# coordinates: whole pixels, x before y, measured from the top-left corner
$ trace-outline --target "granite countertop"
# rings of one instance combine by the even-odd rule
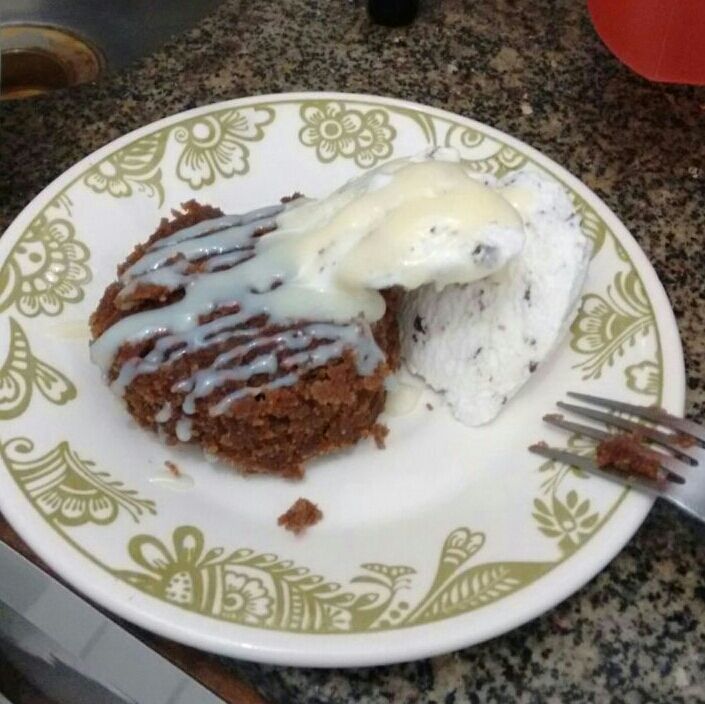
[[[593,32],[583,1],[567,0],[422,1],[422,13],[413,27],[391,30],[370,25],[362,5],[340,0],[261,0],[255,3],[229,0],[196,27],[133,66],[98,83],[28,101],[3,104],[0,113],[0,228],[4,228],[31,198],[74,162],[121,134],[169,114],[227,98],[284,91],[325,89],[372,93],[409,99],[470,116],[518,136],[569,169],[604,199],[636,237],[654,265],[671,298],[683,339],[688,373],[688,414],[705,421],[705,89],[650,84],[628,70],[609,54]],[[658,505],[628,546],[599,576],[559,607],[510,634],[467,650],[401,666],[341,671],[265,667],[210,657],[198,666],[217,670],[221,679],[240,678],[251,682],[269,702],[331,703],[336,702],[520,702],[667,701],[671,703],[705,701],[705,528],[670,508]]]

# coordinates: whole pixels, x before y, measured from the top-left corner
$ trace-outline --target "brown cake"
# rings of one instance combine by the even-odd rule
[[[214,456],[247,473],[263,472],[298,478],[303,474],[303,463],[310,458],[351,445],[364,437],[383,438],[385,429],[376,423],[385,401],[384,379],[399,366],[399,337],[396,319],[399,300],[398,291],[392,289],[382,292],[387,305],[385,316],[371,326],[371,333],[384,358],[370,374],[360,374],[353,349],[347,349],[339,356],[322,365],[301,372],[296,383],[278,388],[266,387],[275,375],[262,373],[242,381],[234,379],[215,388],[207,398],[198,398],[188,418],[188,438],[178,431],[178,423],[184,416],[182,409],[186,392],[178,390],[178,383],[192,376],[197,370],[207,368],[222,354],[243,346],[243,341],[253,341],[253,328],[261,341],[284,329],[280,326],[272,325],[265,314],[241,323],[230,338],[181,355],[151,372],[137,374],[124,388],[123,397],[129,412],[144,427],[159,433],[169,444],[184,440],[200,445],[208,455]],[[138,313],[168,306],[184,296],[183,289],[147,283],[128,286],[119,280],[108,287],[90,321],[94,341],[121,320]],[[189,201],[170,220],[164,219],[146,243],[137,247],[118,268],[119,276],[138,261],[159,241],[195,224],[222,216],[221,210]],[[108,380],[114,383],[127,360],[142,359],[153,350],[159,334],[138,343],[126,343],[120,347],[108,372]],[[214,415],[208,409],[244,386],[264,388],[234,401],[222,414]],[[260,344],[257,349],[234,357],[233,364],[248,364],[254,356],[275,347]],[[237,303],[212,311],[198,320],[205,323],[238,310]],[[204,267],[205,259],[188,261],[183,271],[191,275]],[[327,340],[313,340],[307,351],[313,350]],[[263,228],[254,235],[265,237],[272,229]],[[291,330],[312,321],[299,321]]]

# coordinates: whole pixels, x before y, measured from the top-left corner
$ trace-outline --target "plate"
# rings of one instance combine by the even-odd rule
[[[149,630],[196,647],[249,660],[300,666],[365,666],[414,659],[471,645],[510,630],[554,606],[592,578],[626,543],[649,511],[652,501],[617,484],[530,456],[525,447],[541,438],[588,452],[581,440],[553,433],[539,419],[568,388],[683,411],[684,373],[680,342],[668,299],[643,253],[614,215],[593,193],[559,166],[518,140],[464,117],[403,101],[353,94],[307,93],[253,97],[203,107],[150,124],[100,149],[60,176],[21,213],[0,242],[0,508],[22,537],[63,578],[100,605]],[[541,368],[496,421],[480,429],[460,426],[429,391],[410,414],[386,419],[391,431],[384,452],[369,443],[311,464],[303,482],[244,476],[208,464],[196,451],[163,447],[156,437],[137,428],[104,385],[88,357],[87,319],[126,253],[148,236],[171,207],[193,198],[233,211],[246,211],[298,190],[315,197],[389,158],[412,154],[430,145],[456,146],[474,170],[501,175],[516,169],[537,169],[560,181],[570,193],[594,248],[588,279],[574,323],[559,352]],[[278,527],[276,518],[301,495],[319,504],[326,517],[299,538]],[[175,462],[183,474],[177,481],[165,470],[165,461]]]

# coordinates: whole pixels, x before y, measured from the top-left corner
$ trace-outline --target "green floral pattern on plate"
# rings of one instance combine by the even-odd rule
[[[84,178],[84,184],[97,193],[105,193],[117,198],[133,196],[135,188],[149,196],[157,196],[159,207],[164,203],[163,175],[161,166],[171,134],[181,147],[176,166],[176,176],[195,190],[211,185],[220,177],[227,178],[248,173],[250,153],[246,143],[262,141],[265,134],[264,128],[273,122],[275,113],[271,107],[264,107],[219,110],[207,115],[186,120],[141,138],[105,158],[87,172]]]
[[[527,163],[527,157],[520,152],[507,145],[500,145],[491,155],[478,158],[471,153],[486,141],[483,134],[472,128],[458,125],[449,128],[446,134],[444,143],[446,147],[453,147],[459,150],[469,168],[477,173],[488,174],[501,178],[512,171],[519,169]]]
[[[136,188],[150,196],[158,195],[160,206],[163,201],[162,173],[159,165],[165,153],[168,135],[168,129],[147,136],[115,152],[95,165],[84,177],[84,184],[97,193],[106,193],[117,198],[130,197]]]
[[[27,438],[14,438],[0,445],[0,457],[25,496],[38,512],[54,526],[63,528],[81,526],[88,524],[106,526],[114,522],[121,508],[136,521],[145,513],[156,514],[154,501],[139,498],[136,491],[125,488],[121,482],[113,479],[106,472],[95,470],[93,461],[82,460],[65,440],[44,455],[31,459],[29,455],[34,449],[34,443]]]
[[[299,139],[304,146],[313,147],[319,162],[329,163],[338,157],[353,159],[360,168],[370,168],[392,155],[392,143],[396,136],[396,131],[390,124],[389,113],[383,109],[375,108],[364,111],[346,107],[343,103],[336,101],[306,101],[301,105],[300,114],[304,124],[299,133]]]
[[[46,210],[34,220],[12,249],[9,255],[0,267],[0,313],[14,304],[20,313],[28,317],[40,315],[57,316],[62,313],[65,305],[80,302],[84,296],[84,287],[91,281],[91,275],[86,263],[89,257],[89,249],[76,238],[74,227],[68,219],[46,216]]]
[[[578,495],[575,490],[570,490],[563,501],[554,493],[548,503],[540,499],[535,499],[534,504],[535,511],[533,515],[539,526],[539,530],[548,537],[560,539],[559,546],[564,552],[572,552],[583,542],[589,538],[599,519],[599,514],[590,510],[590,499],[579,500]]]
[[[202,532],[194,526],[180,526],[173,532],[171,548],[154,536],[142,534],[131,539],[128,549],[131,558],[141,570],[112,570],[113,574],[141,590],[182,608],[213,618],[272,629],[311,633],[365,632],[410,626],[434,621],[478,608],[506,596],[549,569],[551,563],[488,563],[468,566],[469,561],[483,547],[485,536],[464,527],[453,530],[444,543],[433,582],[417,603],[411,604],[398,596],[409,587],[417,570],[409,566],[366,563],[360,567],[366,572],[353,578],[347,589],[275,555],[262,555],[244,547],[227,553],[220,547],[206,550]]]
[[[9,420],[20,416],[29,406],[35,386],[47,400],[58,405],[63,405],[76,397],[76,387],[65,375],[39,359],[32,352],[26,335],[19,324],[13,319],[9,317],[10,329],[10,343],[6,359],[0,370],[0,420]]]
[[[583,371],[583,379],[600,378],[605,366],[614,366],[615,358],[623,356],[628,346],[634,346],[637,336],[648,336],[655,323],[653,311],[641,281],[635,269],[631,268],[627,273],[621,271],[616,274],[613,283],[608,286],[606,296],[590,293],[583,296],[579,312],[571,327],[571,349],[587,358],[574,366]]]
[[[246,174],[249,170],[249,150],[245,143],[260,141],[264,138],[264,127],[274,120],[274,111],[269,107],[250,109],[226,109],[209,115],[186,120],[174,128],[175,140],[183,145],[176,167],[176,174],[179,179],[187,183],[195,190],[212,184],[218,176],[225,178]]]
[[[627,387],[636,392],[651,396],[656,396],[662,384],[662,375],[660,367],[653,361],[646,360],[636,364],[627,366],[625,370],[626,383]]]
[[[404,598],[402,592],[410,588],[417,569],[406,565],[361,564],[364,573],[352,578],[347,589],[273,554],[258,554],[244,547],[228,553],[221,547],[206,549],[202,531],[194,526],[179,526],[173,533],[170,548],[154,535],[140,534],[130,539],[127,552],[139,570],[119,569],[90,558],[113,575],[141,591],[179,607],[208,617],[269,629],[311,633],[335,633],[386,630],[432,622],[483,607],[510,594],[540,577],[578,548],[600,527],[599,514],[590,510],[590,500],[579,501],[576,491],[570,490],[563,504],[554,491],[550,505],[537,498],[534,516],[542,533],[557,540],[563,556],[556,562],[497,562],[469,564],[485,543],[485,534],[463,527],[453,530],[444,541],[433,581],[414,603]],[[77,455],[65,441],[37,459],[28,457],[35,447],[27,438],[15,438],[0,446],[0,457],[28,500],[53,527],[69,539],[65,529],[86,524],[109,525],[123,508],[137,522],[144,512],[156,514],[154,502],[141,498]]]
[[[580,219],[582,232],[592,241],[592,251],[591,258],[594,259],[604,245],[607,235],[607,229],[606,225],[597,214],[587,203],[583,198],[574,193],[571,194],[573,203],[576,211]]]
[[[486,534],[462,526],[450,531],[439,550],[435,571],[428,566],[363,562],[345,586],[281,557],[244,548],[207,547],[202,527],[181,524],[166,537],[163,523],[149,524],[157,506],[78,455],[66,439],[39,455],[32,440],[20,436],[0,444],[0,459],[26,499],[53,530],[94,565],[141,592],[179,608],[214,619],[270,630],[304,633],[361,633],[397,629],[451,618],[494,603],[536,581],[577,552],[607,522],[627,494],[623,492],[611,506],[597,508],[587,490],[589,478],[579,470],[551,462],[539,466],[539,489],[531,512],[537,534],[557,548],[558,558],[544,561],[478,560],[486,543]],[[529,156],[467,124],[412,108],[350,100],[306,99],[293,101],[253,102],[244,106],[221,108],[173,123],[116,150],[85,171],[55,196],[18,240],[0,267],[0,314],[12,306],[24,316],[61,315],[66,305],[80,302],[90,278],[87,247],[76,239],[71,217],[69,192],[78,184],[97,194],[126,199],[138,191],[164,202],[167,163],[171,176],[194,191],[249,171],[249,143],[261,141],[277,115],[277,105],[292,105],[296,112],[299,149],[325,165],[344,158],[364,170],[391,156],[405,120],[431,145],[456,146],[472,169],[500,177],[518,168],[535,165]],[[606,291],[586,293],[571,331],[570,346],[584,379],[597,379],[615,366],[627,387],[659,403],[663,385],[662,362],[654,313],[639,277],[623,247],[596,212],[579,195],[572,193],[584,233],[593,240],[593,258],[611,247],[627,268],[617,271]],[[27,411],[33,386],[58,405],[76,395],[74,383],[33,355],[23,329],[10,316],[11,346],[0,374],[0,414],[17,420]],[[82,543],[82,530],[99,527],[107,534],[118,525],[127,565],[104,559]],[[655,355],[618,366],[638,337],[654,340]],[[567,445],[580,453],[592,453],[595,446],[576,436]],[[145,532],[125,531],[121,515],[143,523]]]
[[[279,560],[275,555],[257,555],[252,550],[240,549],[228,554],[221,548],[205,550],[202,532],[194,526],[181,526],[175,530],[172,539],[173,549],[151,535],[137,535],[129,543],[129,555],[142,571],[116,571],[116,575],[140,589],[188,610],[219,619],[264,627],[282,627],[286,630],[320,632],[344,628],[350,617],[350,595],[338,593],[339,586],[324,582],[323,578],[310,574],[306,568],[295,567],[290,561]]]
[[[555,496],[559,487],[568,474],[576,478],[581,479],[585,479],[589,476],[584,470],[549,460],[543,463],[538,470],[543,476],[543,480],[541,484],[541,492],[543,496]],[[594,453],[595,447],[595,441],[578,435],[572,435],[567,442],[567,449],[572,452],[581,455],[589,456]]]

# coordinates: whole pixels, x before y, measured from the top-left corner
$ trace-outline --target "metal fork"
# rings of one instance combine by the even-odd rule
[[[705,463],[705,427],[691,421],[671,415],[656,407],[641,406],[579,393],[568,392],[568,396],[582,402],[606,408],[610,413],[571,403],[558,402],[557,406],[562,410],[638,436],[653,443],[644,446],[660,465],[657,477],[653,478],[621,472],[608,466],[599,468],[594,456],[583,456],[564,449],[549,447],[544,442],[530,446],[529,450],[548,459],[570,465],[634,487],[669,501],[705,523],[705,467],[698,467],[699,462]],[[547,414],[542,419],[549,424],[600,442],[614,436],[595,427],[566,420],[562,414]],[[653,444],[666,448],[667,453],[653,451]],[[615,413],[627,414],[638,420],[631,420]]]

